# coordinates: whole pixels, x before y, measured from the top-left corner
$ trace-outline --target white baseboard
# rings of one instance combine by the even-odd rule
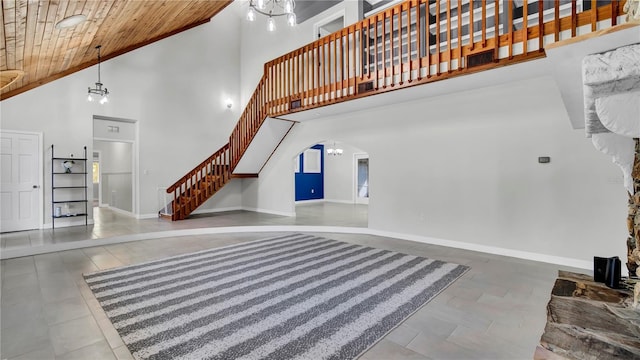
[[[298,205],[311,204],[324,203],[325,201],[325,199],[313,199],[311,200],[305,200],[295,201],[295,204]]]
[[[143,219],[152,219],[157,218],[159,217],[158,213],[153,213],[149,214],[137,214],[135,215],[136,219],[142,220]]]
[[[394,238],[430,244],[491,254],[511,257],[540,262],[562,265],[577,268],[593,270],[593,262],[591,261],[577,259],[524,251],[471,243],[423,236],[371,229],[367,229],[367,234]]]
[[[108,207],[109,209],[119,214],[135,218],[137,218],[137,215],[132,212],[120,209],[115,207],[109,206]]]
[[[309,200],[295,201],[296,206],[297,205],[314,204],[321,203],[331,203],[350,204],[354,204],[356,203],[352,200],[348,200],[330,199],[317,199],[313,200]]]
[[[221,212],[236,211],[243,210],[245,209],[241,206],[237,206],[233,207],[220,208],[204,209],[199,209],[192,212],[192,214],[198,214],[217,213]]]
[[[352,200],[348,200],[330,199],[325,199],[325,202],[332,203],[347,204],[352,205],[356,203]]]
[[[56,219],[56,228],[61,228],[77,226],[83,226],[85,225],[85,221],[77,218],[73,218],[73,220],[66,219],[64,218],[59,218],[61,219]],[[42,225],[42,229],[52,229],[52,223],[50,222]],[[88,219],[87,222],[88,225],[92,225],[94,224],[94,220],[92,219]]]
[[[118,243],[180,236],[253,232],[310,232],[363,234],[393,238],[474,251],[560,265],[583,269],[592,270],[593,265],[591,261],[503,248],[485,245],[436,238],[367,228],[328,226],[306,226],[283,225],[279,226],[248,226],[226,227],[199,228],[126,235],[101,239],[91,239],[39,246],[3,250],[0,254],[0,259],[5,259],[87,247],[99,246]]]

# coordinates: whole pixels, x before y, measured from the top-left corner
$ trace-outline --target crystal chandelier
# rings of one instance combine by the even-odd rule
[[[283,16],[287,16],[287,24],[292,27],[296,25],[296,16],[294,12],[295,4],[295,0],[249,0],[249,9],[246,17],[248,21],[255,21],[256,17],[256,13],[268,16],[267,25],[268,31],[272,32],[276,30],[276,25],[273,17]]]
[[[101,58],[100,54],[101,44],[95,47],[98,51],[98,80],[95,84],[95,88],[88,87],[88,95],[87,99],[90,103],[94,100],[93,95],[96,95],[100,97],[99,103],[104,104],[108,102],[108,97],[109,93],[106,87],[103,88],[103,84],[101,83],[100,76],[100,66]]]
[[[336,145],[334,141],[333,147],[328,147],[327,149],[327,153],[328,155],[339,156],[343,154],[343,149],[336,147]]]

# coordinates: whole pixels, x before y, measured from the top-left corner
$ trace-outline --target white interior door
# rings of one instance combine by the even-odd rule
[[[355,195],[356,203],[363,204],[369,204],[369,159],[368,155],[364,154],[355,154],[355,189],[356,193]]]
[[[35,229],[40,227],[41,191],[42,176],[39,170],[41,165],[41,147],[39,134],[2,131],[0,135],[1,158],[0,163],[1,170],[0,174],[0,232],[5,232]]]

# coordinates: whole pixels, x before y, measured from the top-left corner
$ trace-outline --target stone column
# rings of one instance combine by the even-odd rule
[[[640,139],[635,138],[635,156],[632,173],[634,195],[629,196],[629,214],[627,220],[627,224],[629,232],[629,237],[627,241],[628,257],[627,267],[631,276],[635,275],[640,277],[640,273],[637,271],[640,264]]]

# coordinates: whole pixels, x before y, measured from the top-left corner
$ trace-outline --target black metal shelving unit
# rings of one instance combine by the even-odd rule
[[[51,206],[52,228],[55,229],[55,221],[58,219],[78,217],[85,217],[85,226],[88,226],[88,202],[87,171],[88,167],[87,162],[87,146],[83,147],[83,158],[65,157],[56,157],[54,151],[54,145],[51,145],[51,182],[52,186],[51,195]],[[62,205],[69,204],[84,204],[84,211],[64,214],[60,211],[56,212],[56,204]],[[79,171],[72,171],[73,167],[67,171],[56,171],[56,169],[60,169],[65,161],[70,161],[77,162],[81,165]],[[55,186],[60,181],[59,177],[73,177],[70,181],[66,182],[64,186]],[[66,191],[65,200],[59,200],[59,191]],[[81,175],[82,182],[78,183],[79,179],[77,179],[77,175]],[[79,195],[79,190],[83,190]],[[69,185],[70,183],[75,185]]]

